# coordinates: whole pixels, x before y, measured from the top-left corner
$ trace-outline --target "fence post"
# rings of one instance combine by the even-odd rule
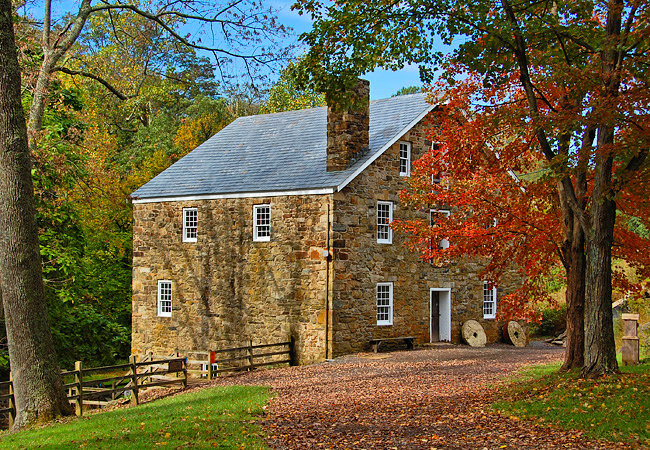
[[[207,372],[207,376],[208,380],[212,380],[213,376],[213,370],[212,366],[214,359],[214,354],[212,351],[208,351],[208,355]]]
[[[83,376],[83,372],[82,361],[76,361],[74,368],[75,372],[74,376],[75,384],[75,392],[76,396],[75,403],[75,414],[78,416],[83,416],[83,388],[82,384]]]
[[[10,396],[8,400],[8,407],[10,408],[8,421],[9,429],[13,427],[15,419],[16,412],[15,407],[15,403],[13,395],[14,395],[13,382],[12,374],[10,371],[9,376],[10,385],[9,383],[9,392]]]
[[[186,389],[187,387],[188,375],[188,358],[186,357],[185,356],[183,370],[184,375],[183,384],[183,389]]]
[[[247,370],[252,371],[253,369],[253,355],[252,340],[249,340],[248,355],[249,365],[249,369]]]
[[[136,355],[130,355],[129,360],[131,374],[132,390],[132,395],[131,402],[136,405],[139,405],[138,379],[137,374]]]

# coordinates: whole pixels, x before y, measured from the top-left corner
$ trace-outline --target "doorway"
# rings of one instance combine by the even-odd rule
[[[430,342],[451,342],[451,288],[430,288]]]

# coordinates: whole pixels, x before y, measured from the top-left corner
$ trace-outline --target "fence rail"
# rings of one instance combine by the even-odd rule
[[[84,368],[81,361],[76,361],[74,370],[62,371],[63,387],[67,392],[67,398],[74,407],[77,415],[82,416],[85,406],[104,406],[113,402],[121,395],[130,392],[132,404],[139,404],[139,392],[145,388],[175,385],[187,386],[188,374],[193,374],[210,379],[223,373],[251,370],[261,367],[285,364],[294,365],[294,346],[292,341],[270,344],[253,345],[250,340],[246,346],[199,352],[190,352],[195,358],[157,356],[150,354],[137,361],[135,355],[131,356],[128,364],[123,364],[91,368]],[[11,380],[0,383],[0,414],[9,414],[9,427],[13,426],[15,415],[15,407],[13,391],[13,384]],[[121,370],[126,373],[115,374]]]
[[[188,360],[188,372],[197,375],[211,379],[216,375],[231,372],[247,371],[261,367],[274,366],[282,364],[293,364],[295,360],[294,355],[294,346],[292,341],[269,344],[254,345],[250,340],[249,345],[202,352],[193,352],[194,358]],[[278,348],[278,350],[260,352],[261,349],[271,349]],[[220,356],[226,354],[224,358]]]
[[[74,407],[76,415],[81,416],[86,406],[104,406],[111,403],[124,393],[131,392],[131,403],[138,404],[140,390],[152,387],[179,385],[185,388],[187,384],[187,358],[173,358],[159,359],[155,361],[136,361],[136,356],[131,356],[128,364],[124,364],[91,368],[84,368],[81,361],[76,361],[74,370],[60,372],[64,381],[63,387],[67,392],[67,398]],[[13,426],[15,415],[13,384],[11,380],[0,383],[0,402],[5,401],[9,406],[0,409],[0,413],[8,414],[9,427]],[[114,375],[118,371],[127,371],[123,374]],[[108,374],[102,378],[101,374]],[[142,369],[147,372],[142,374]]]

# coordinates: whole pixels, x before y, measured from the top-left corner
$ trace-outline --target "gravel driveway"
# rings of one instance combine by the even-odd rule
[[[356,354],[317,365],[270,370],[263,370],[215,380],[214,384],[250,384],[271,386],[276,394],[262,423],[269,436],[269,444],[278,449],[493,449],[508,448],[531,449],[584,449],[621,448],[620,445],[586,440],[578,433],[537,426],[530,422],[498,415],[488,407],[494,399],[494,386],[522,366],[561,360],[563,349],[535,342],[524,349],[498,344],[482,348],[441,344],[412,350],[375,354]]]

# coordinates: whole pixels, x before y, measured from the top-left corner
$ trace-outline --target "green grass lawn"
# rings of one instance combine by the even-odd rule
[[[596,380],[578,379],[578,371],[562,374],[556,373],[560,365],[541,366],[526,370],[519,379],[514,381],[499,393],[503,399],[492,405],[498,410],[507,415],[531,419],[538,422],[558,425],[567,429],[582,430],[590,438],[650,446],[650,361],[646,360],[644,364],[637,366],[621,366],[621,374]]]
[[[138,406],[94,414],[62,423],[10,435],[6,433],[0,434],[0,449],[151,449],[209,448],[226,449],[267,449],[262,432],[254,422],[269,398],[268,388],[258,387],[233,386],[207,389],[166,398]]]

